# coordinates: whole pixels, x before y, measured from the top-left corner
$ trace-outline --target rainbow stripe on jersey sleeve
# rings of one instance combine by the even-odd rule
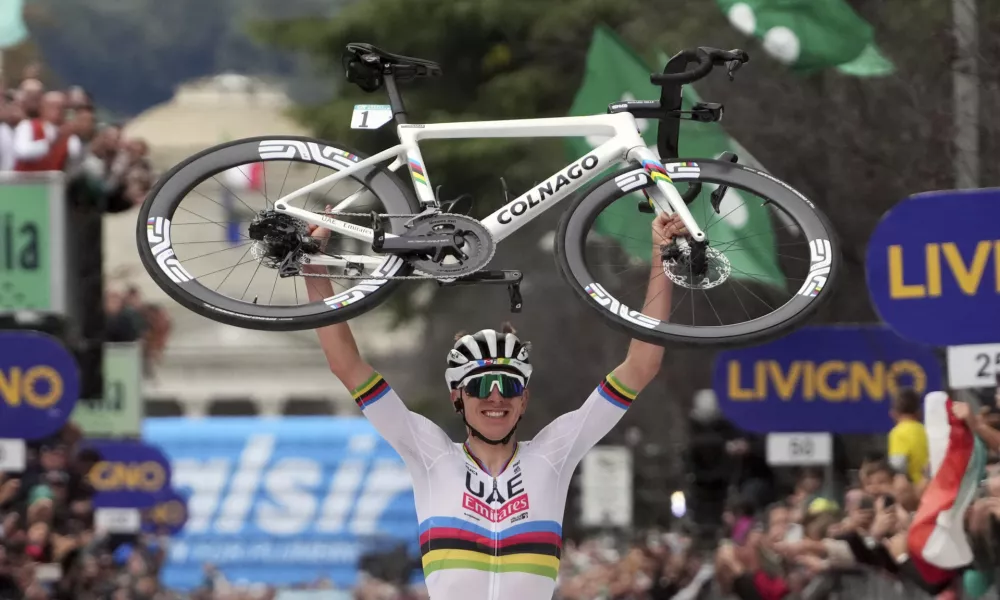
[[[378,372],[374,372],[370,378],[365,382],[352,391],[352,396],[359,407],[363,410],[375,403],[389,392],[391,388],[388,384]]]
[[[617,407],[624,409],[628,409],[635,398],[637,394],[615,378],[613,374],[606,375],[606,377],[597,388],[598,393],[605,399]]]

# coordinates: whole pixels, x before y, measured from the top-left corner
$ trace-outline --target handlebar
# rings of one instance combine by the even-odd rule
[[[728,51],[707,47],[700,47],[695,50],[685,50],[678,54],[685,59],[687,63],[698,63],[694,69],[676,73],[651,74],[650,79],[651,83],[660,86],[690,83],[698,80],[708,75],[715,66],[726,65],[730,78],[742,65],[749,61],[749,56],[745,51],[737,49]]]

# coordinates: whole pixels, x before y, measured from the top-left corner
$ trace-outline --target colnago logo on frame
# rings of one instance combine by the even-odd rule
[[[586,171],[590,171],[596,168],[600,162],[596,155],[588,155],[578,162],[573,164],[563,172],[553,177],[526,194],[524,199],[515,201],[508,209],[504,209],[497,217],[498,222],[502,224],[509,224],[517,217],[523,215],[529,210],[540,204],[547,198],[559,194],[562,189],[582,177]]]

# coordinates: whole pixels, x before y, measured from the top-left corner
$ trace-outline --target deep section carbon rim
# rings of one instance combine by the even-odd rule
[[[710,239],[698,273],[698,261],[682,254],[667,265],[657,265],[658,273],[673,280],[671,316],[665,321],[643,313],[646,289],[652,269],[653,245],[651,230],[652,215],[639,212],[638,206],[645,198],[642,190],[654,184],[643,168],[628,167],[605,178],[576,200],[559,225],[559,266],[579,297],[615,326],[649,343],[738,344],[775,337],[810,316],[829,295],[840,266],[837,240],[825,217],[800,193],[766,173],[740,165],[713,160],[693,159],[665,163],[665,171],[682,192],[690,182],[702,183],[702,192],[688,208]],[[710,195],[721,184],[728,186],[717,213],[711,205]]]
[[[217,321],[253,329],[276,330],[301,330],[350,319],[380,304],[405,275],[412,269],[397,257],[374,254],[369,244],[333,234],[321,252],[329,256],[359,257],[353,265],[328,268],[335,294],[320,302],[308,302],[307,286],[321,280],[304,276],[280,277],[277,267],[282,257],[291,254],[291,240],[300,239],[307,225],[289,216],[273,213],[273,201],[291,191],[364,159],[354,151],[307,138],[267,137],[241,140],[206,150],[177,166],[160,180],[141,210],[137,241],[144,265],[155,281],[174,299],[191,310]],[[370,217],[342,216],[338,213],[410,215],[416,212],[412,193],[384,168],[372,167],[289,203],[297,208],[322,213],[325,206],[337,206],[346,198],[353,198],[350,204],[336,211],[339,220],[370,227]],[[386,218],[386,230],[398,234],[409,216]],[[268,225],[266,240],[253,239],[250,225]]]

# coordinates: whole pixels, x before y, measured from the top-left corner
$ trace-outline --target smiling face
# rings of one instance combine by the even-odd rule
[[[505,375],[484,374],[467,378],[452,394],[452,402],[462,399],[466,421],[483,436],[492,440],[502,439],[512,430],[525,411],[528,401],[528,392],[518,380]]]

